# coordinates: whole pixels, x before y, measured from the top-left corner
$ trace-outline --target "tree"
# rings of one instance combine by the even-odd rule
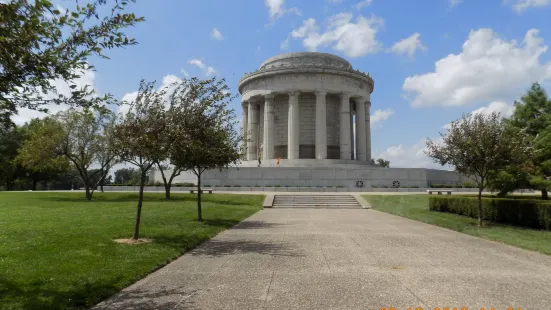
[[[530,156],[531,149],[529,139],[524,133],[514,126],[507,126],[498,113],[493,112],[489,116],[481,113],[473,115],[469,114],[464,114],[461,119],[452,122],[446,134],[440,134],[443,142],[439,143],[428,139],[427,144],[427,155],[432,157],[434,161],[443,165],[449,164],[455,167],[456,171],[469,177],[478,185],[478,225],[482,226],[482,192],[486,187],[491,176],[498,171],[510,165],[521,164]]]
[[[170,124],[178,127],[170,130],[171,147],[169,151],[171,161],[177,166],[193,172],[197,177],[198,198],[197,203],[199,221],[203,221],[201,205],[201,177],[204,171],[212,169],[223,169],[236,162],[240,159],[239,145],[241,138],[241,134],[235,130],[236,118],[233,111],[227,107],[233,98],[230,93],[224,79],[219,80],[215,78],[204,80],[193,78],[181,82],[170,96],[170,103],[169,114],[171,118]]]
[[[88,62],[91,56],[106,58],[104,50],[137,44],[136,40],[125,35],[121,30],[131,27],[144,20],[143,17],[137,17],[132,13],[124,13],[129,1],[93,0],[87,3],[77,2],[74,10],[67,9],[59,10],[48,0],[14,0],[0,4],[0,120],[4,125],[10,123],[10,116],[23,107],[40,110],[44,110],[45,105],[51,103],[68,103],[80,106],[98,106],[105,102],[99,98],[84,100],[90,93],[90,89],[86,87],[80,89],[72,82],[86,71],[94,68]],[[57,79],[70,82],[72,94],[68,97],[50,95],[57,93],[53,82]],[[108,3],[114,3],[110,10],[103,7]],[[109,12],[104,17],[102,12]]]
[[[84,185],[87,200],[91,200],[93,194],[97,187],[108,174],[111,167],[117,163],[114,141],[115,134],[113,130],[114,115],[110,113],[105,113],[100,111],[69,109],[68,111],[60,112],[57,116],[62,128],[62,135],[56,143],[58,154],[65,156],[74,166],[75,169],[78,173],[78,177]]]
[[[42,119],[33,119],[28,126],[28,138],[24,140],[19,150],[15,161],[27,171],[32,181],[32,190],[36,190],[37,182],[41,180],[50,179],[67,171],[69,164],[66,158],[56,153],[57,143],[62,140],[63,130],[62,126],[58,121],[50,117]]]
[[[138,92],[136,99],[128,104],[130,105],[128,112],[122,115],[120,121],[116,127],[116,143],[117,149],[122,160],[134,165],[139,169],[140,175],[138,204],[137,209],[133,239],[138,241],[144,188],[147,180],[147,174],[150,169],[165,156],[163,146],[166,145],[164,141],[167,135],[166,128],[164,101],[164,91],[155,91],[154,87],[154,83],[147,83],[142,80]]]
[[[162,162],[158,162],[157,167],[160,171],[163,182],[165,189],[165,199],[170,201],[170,196],[172,183],[175,177],[179,176],[185,169],[179,166],[175,165],[169,159]],[[167,126],[167,130],[170,130],[171,126]]]
[[[526,178],[525,180],[517,180],[517,182],[528,183],[534,188],[542,191],[542,199],[548,199],[548,192],[551,188],[551,168],[549,164],[551,161],[551,152],[549,151],[550,139],[549,134],[551,123],[551,99],[549,99],[544,89],[538,83],[534,83],[526,94],[522,96],[520,102],[515,102],[515,109],[513,114],[508,122],[513,126],[523,130],[534,139],[534,150],[533,155],[530,159],[530,164],[534,167],[529,175],[518,176]]]
[[[379,165],[381,167],[386,167],[386,168],[390,167],[390,161],[382,159],[383,158],[380,158],[376,160],[377,165]]]
[[[123,168],[116,170],[114,173],[115,177],[114,182],[116,184],[123,184],[128,185],[139,184],[140,177],[140,173],[137,169],[131,168]]]
[[[6,127],[0,126],[0,176],[6,190],[11,190],[14,182],[17,177],[19,170],[15,160],[22,141],[22,135],[19,128],[15,127]]]

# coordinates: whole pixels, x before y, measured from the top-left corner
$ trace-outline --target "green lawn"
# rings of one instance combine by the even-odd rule
[[[551,231],[537,230],[497,224],[498,223],[485,223],[485,226],[481,228],[477,226],[477,219],[467,217],[444,212],[430,211],[428,205],[428,195],[398,195],[394,196],[388,195],[365,195],[364,197],[372,206],[376,210],[397,215],[430,224],[446,228],[471,235],[492,240],[501,242],[515,246],[551,255]]]
[[[135,245],[117,244],[111,240],[119,238],[128,238],[132,236],[137,202],[137,193],[95,193],[93,202],[85,201],[82,193],[50,193],[46,192],[18,193],[0,192],[0,309],[63,309],[86,308],[109,296],[169,262],[200,243],[246,218],[261,209],[263,196],[243,195],[202,195],[204,223],[197,222],[196,196],[173,193],[173,201],[164,201],[164,193],[146,193],[142,214],[141,237],[154,239],[152,243]]]

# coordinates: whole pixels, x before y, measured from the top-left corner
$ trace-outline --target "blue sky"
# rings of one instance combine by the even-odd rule
[[[423,153],[424,140],[428,137],[436,138],[446,124],[467,112],[485,112],[497,110],[507,115],[512,111],[512,102],[525,92],[532,82],[540,81],[549,89],[551,78],[551,52],[546,50],[551,38],[551,0],[412,0],[238,0],[163,0],[153,1],[139,0],[129,8],[147,20],[127,32],[138,40],[139,45],[109,52],[110,60],[91,59],[97,70],[87,75],[82,82],[92,84],[101,93],[109,92],[119,99],[136,91],[141,79],[163,81],[186,75],[204,77],[215,75],[225,78],[236,94],[238,79],[246,72],[254,71],[265,59],[280,53],[311,50],[336,54],[349,60],[354,67],[370,73],[375,78],[375,90],[372,96],[372,156],[389,159],[393,167],[435,167]],[[241,112],[238,98],[233,105],[239,117]],[[22,112],[21,120],[28,116]]]

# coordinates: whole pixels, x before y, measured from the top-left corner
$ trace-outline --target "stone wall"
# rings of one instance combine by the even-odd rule
[[[348,188],[355,188],[358,180],[367,188],[393,187],[397,185],[409,187],[414,186],[425,187],[432,183],[437,184],[462,184],[466,178],[453,171],[418,168],[384,168],[368,166],[351,165],[347,167],[344,165],[336,167],[250,167],[230,168],[225,171],[211,171],[205,172],[202,179],[204,184],[226,186],[304,186],[342,186]],[[196,182],[194,175],[185,172],[174,180],[175,183],[188,182]],[[155,181],[162,181],[159,171],[155,171]]]

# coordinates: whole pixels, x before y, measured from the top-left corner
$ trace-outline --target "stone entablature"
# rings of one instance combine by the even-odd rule
[[[259,158],[266,160],[278,158],[288,160],[311,159],[324,160],[328,159],[351,160],[371,162],[370,115],[370,97],[374,87],[373,79],[368,74],[353,70],[351,65],[345,60],[332,54],[308,52],[283,54],[270,58],[262,64],[259,70],[245,75],[239,82],[239,90],[242,96],[243,117],[242,122],[246,141],[246,161],[255,161]]]

